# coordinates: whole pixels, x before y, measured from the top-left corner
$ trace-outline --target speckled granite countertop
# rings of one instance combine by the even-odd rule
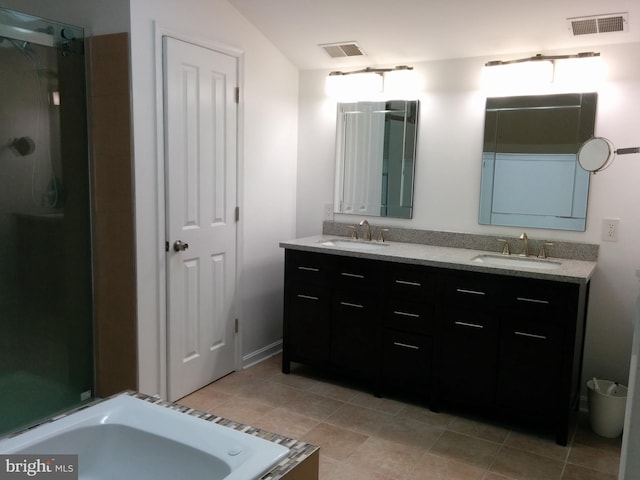
[[[352,248],[345,248],[325,245],[321,243],[336,239],[349,240],[349,238],[332,235],[319,235],[281,242],[280,247],[290,249],[379,260],[407,264],[421,265],[444,268],[515,276],[583,284],[587,283],[594,272],[597,262],[591,261],[557,258],[551,258],[547,260],[560,263],[558,268],[550,270],[509,266],[501,266],[481,264],[471,260],[478,255],[494,255],[499,256],[499,252],[464,248],[457,248],[391,241],[377,248],[358,249],[357,244]]]

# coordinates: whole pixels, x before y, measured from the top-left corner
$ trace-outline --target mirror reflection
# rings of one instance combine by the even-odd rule
[[[482,166],[479,223],[485,224],[585,231],[589,182],[589,174],[579,166],[577,159],[578,150],[585,141],[593,136],[597,93],[576,93],[572,94],[488,98],[486,103],[484,144]]]
[[[418,101],[397,100],[364,102],[338,103],[337,116],[335,213],[402,218],[411,218],[413,211],[413,192],[418,114]]]

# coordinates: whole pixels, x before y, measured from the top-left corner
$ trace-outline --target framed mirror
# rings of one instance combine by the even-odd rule
[[[413,194],[418,118],[418,101],[397,100],[339,103],[337,111],[336,155],[336,177],[334,210],[336,213],[403,218],[411,218],[413,213]]]
[[[580,167],[577,158],[578,151],[584,142],[594,134],[597,93],[576,93],[549,95],[489,98],[486,103],[484,141],[482,163],[479,223],[483,224],[585,231],[589,183],[589,173]]]

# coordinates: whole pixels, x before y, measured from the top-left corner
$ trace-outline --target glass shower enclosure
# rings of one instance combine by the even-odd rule
[[[93,362],[91,244],[89,178],[84,49],[84,31],[79,28],[0,8],[0,435],[24,427],[91,399],[94,379]]]

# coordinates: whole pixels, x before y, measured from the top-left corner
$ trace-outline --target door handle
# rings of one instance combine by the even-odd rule
[[[173,247],[174,251],[177,252],[184,251],[188,249],[189,247],[188,243],[183,242],[180,240],[178,240],[174,242]]]

